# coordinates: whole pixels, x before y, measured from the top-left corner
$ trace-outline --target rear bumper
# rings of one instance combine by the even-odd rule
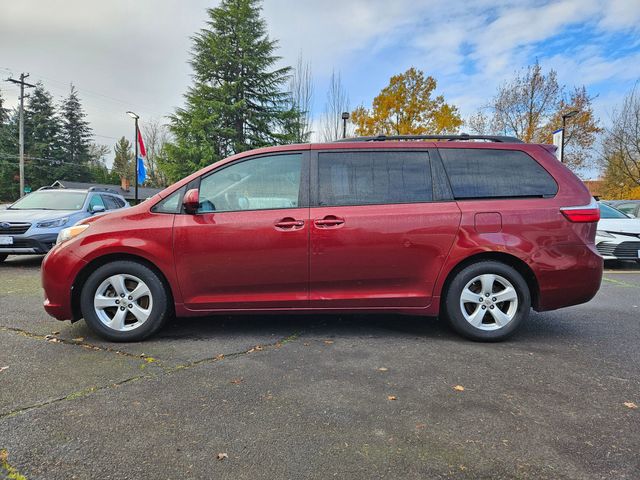
[[[43,261],[42,266],[42,283],[45,293],[44,307],[47,313],[58,320],[64,320],[73,319],[72,296],[72,291],[74,282],[78,274],[86,264],[86,262],[73,254],[63,247],[54,249],[49,252]]]
[[[539,288],[539,293],[536,310],[541,311],[552,310],[587,302],[595,296],[600,287],[603,270],[603,260],[596,250],[594,246],[580,245],[557,245],[552,248],[539,253],[532,259],[532,263],[538,266],[536,272]]]
[[[0,254],[9,254],[13,255],[28,254],[45,254],[55,245],[57,238],[57,233],[50,234],[45,234],[28,236],[13,236],[13,245],[0,245]]]

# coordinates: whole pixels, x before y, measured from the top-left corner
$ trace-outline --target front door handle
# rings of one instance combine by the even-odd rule
[[[304,220],[297,220],[291,217],[287,217],[275,223],[275,228],[279,230],[298,230],[304,226]]]
[[[327,215],[322,219],[316,219],[314,222],[315,225],[320,228],[333,228],[342,226],[346,221],[342,218],[331,215]]]

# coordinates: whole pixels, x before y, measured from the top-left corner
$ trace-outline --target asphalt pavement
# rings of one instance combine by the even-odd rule
[[[640,358],[640,273],[633,264],[606,271],[601,290],[591,303],[552,312],[534,313],[516,337],[503,343],[483,344],[460,339],[437,319],[389,315],[217,317],[175,320],[146,343],[116,344],[100,341],[81,323],[57,322],[43,312],[39,273],[40,257],[12,257],[0,266],[0,478],[41,479],[354,479],[399,478],[635,479],[640,478],[640,408]]]

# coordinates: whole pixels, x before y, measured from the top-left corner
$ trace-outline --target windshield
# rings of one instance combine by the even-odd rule
[[[44,191],[38,191],[28,195],[14,203],[10,208],[12,210],[28,210],[32,209],[47,210],[79,210],[83,207],[87,194],[83,192]]]
[[[599,205],[601,217],[603,219],[631,219],[627,215],[620,211],[608,205],[600,203]]]

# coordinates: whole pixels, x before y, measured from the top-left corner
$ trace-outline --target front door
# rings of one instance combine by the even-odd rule
[[[314,168],[314,205],[311,210],[310,306],[325,308],[396,308],[427,307],[431,301],[434,284],[456,235],[460,220],[460,211],[455,202],[447,200],[438,185],[433,184],[429,151],[383,151],[361,150],[349,152],[331,151],[318,153]]]
[[[174,250],[177,273],[186,308],[190,310],[295,308],[308,307],[308,251],[309,247],[308,168],[307,154],[302,152],[284,153],[249,158],[224,166],[203,177],[199,187],[200,208],[196,215],[177,214],[174,226]]]

